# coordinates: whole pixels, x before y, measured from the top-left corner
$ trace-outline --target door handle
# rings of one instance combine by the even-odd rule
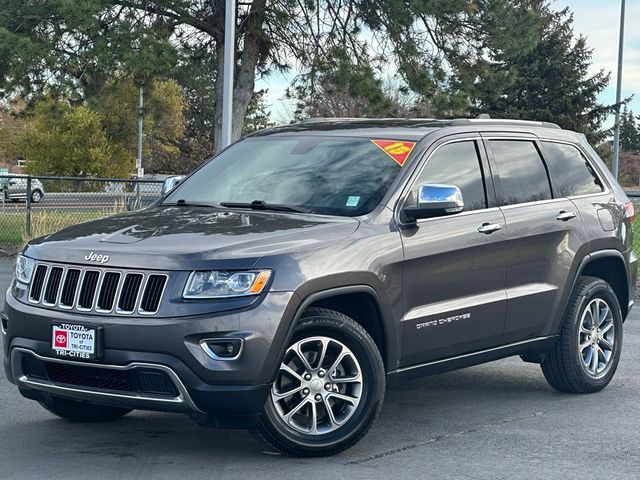
[[[562,221],[567,221],[576,217],[578,215],[573,211],[561,211],[557,214],[556,219]]]
[[[496,224],[484,223],[477,229],[479,233],[489,234],[493,233],[502,229],[502,225],[500,224]]]

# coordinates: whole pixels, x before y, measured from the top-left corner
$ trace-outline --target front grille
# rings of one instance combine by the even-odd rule
[[[33,280],[32,287],[30,293],[30,300],[38,303],[41,299],[41,295],[45,280],[48,269],[47,265],[39,265],[36,269]]]
[[[29,302],[45,306],[84,312],[111,313],[122,315],[138,314],[143,315],[152,315],[157,313],[169,277],[165,274],[121,271],[113,269],[84,269],[59,265],[37,264],[29,295]]]
[[[98,297],[96,308],[98,311],[109,312],[112,310],[117,291],[120,276],[120,272],[106,272],[103,276],[102,283]]]
[[[63,285],[62,294],[60,300],[60,306],[64,308],[72,308],[74,304],[76,293],[81,273],[79,269],[68,268]]]
[[[42,361],[26,355],[22,360],[22,370],[25,375],[34,379],[47,380],[57,384],[85,388],[95,390],[160,395],[170,397],[178,396],[177,388],[166,372],[143,367],[126,370],[118,370],[89,366],[73,365],[47,361]]]

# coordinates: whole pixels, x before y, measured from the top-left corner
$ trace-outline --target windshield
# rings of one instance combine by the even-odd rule
[[[251,202],[262,202],[260,207],[287,206],[322,214],[353,216],[369,213],[379,204],[401,167],[400,163],[367,138],[345,138],[302,136],[287,137],[260,137],[246,139],[234,145],[213,159],[181,184],[164,200],[163,204],[207,205],[246,204],[249,209]]]

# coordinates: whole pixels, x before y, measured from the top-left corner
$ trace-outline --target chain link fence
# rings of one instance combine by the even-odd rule
[[[36,176],[9,174],[0,174],[0,246],[7,248],[20,248],[27,240],[57,231],[70,225],[119,213],[144,208],[156,201],[161,196],[162,180],[138,180],[103,178]]]
[[[74,177],[34,176],[0,173],[0,248],[19,248],[29,239],[52,233],[68,226],[90,220],[147,207],[160,198],[163,182],[159,180],[148,180]],[[634,250],[640,254],[640,192],[627,192],[634,204],[637,218],[634,223]]]

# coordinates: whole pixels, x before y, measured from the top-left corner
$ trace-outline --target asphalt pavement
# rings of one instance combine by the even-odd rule
[[[135,412],[114,423],[95,425],[70,423],[52,416],[36,403],[21,397],[2,375],[0,379],[0,479],[177,479],[288,479],[293,478],[384,479],[535,479],[640,478],[640,415],[637,408],[640,385],[640,311],[638,307],[627,320],[621,364],[613,381],[603,392],[590,395],[558,394],[546,384],[539,367],[513,358],[458,371],[411,381],[388,392],[382,413],[368,436],[353,448],[335,457],[316,459],[289,458],[272,452],[243,431],[206,429],[198,426],[185,416],[165,413]],[[0,259],[0,285],[4,291],[9,280],[10,261]]]

